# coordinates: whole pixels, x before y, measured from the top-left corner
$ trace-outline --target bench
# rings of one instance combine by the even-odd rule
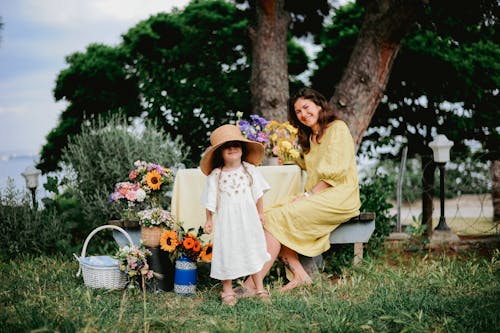
[[[359,215],[342,224],[330,233],[330,244],[354,244],[354,256],[353,263],[356,265],[363,259],[363,244],[368,242],[375,228],[375,220],[376,214],[373,212],[364,212]],[[307,272],[310,274],[318,271],[323,265],[323,259],[322,255],[314,257],[307,257],[299,254],[299,259]]]

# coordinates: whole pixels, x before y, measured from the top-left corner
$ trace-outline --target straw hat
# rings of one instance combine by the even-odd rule
[[[262,163],[264,156],[264,145],[258,142],[249,140],[244,137],[238,127],[234,125],[227,124],[219,127],[213,131],[210,137],[210,145],[206,150],[201,159],[200,164],[201,171],[206,175],[209,175],[213,168],[213,164],[214,152],[222,145],[227,142],[234,141],[242,142],[246,147],[246,156],[243,156],[243,160],[258,166]]]

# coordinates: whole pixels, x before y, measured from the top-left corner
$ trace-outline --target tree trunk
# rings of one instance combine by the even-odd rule
[[[364,1],[365,7],[364,20],[359,35],[348,64],[339,83],[335,88],[335,91],[329,102],[338,116],[346,121],[357,146],[359,145],[365,132],[384,93],[394,61],[400,48],[402,38],[413,24],[421,9],[422,1],[414,0],[371,0]]]
[[[432,235],[433,229],[432,219],[434,190],[433,191],[436,164],[433,161],[433,155],[422,155],[421,157],[422,171],[423,169],[422,178],[422,225],[427,225],[427,234],[429,238]]]
[[[256,26],[249,29],[250,37],[252,44],[252,68],[250,85],[252,100],[252,113],[261,115],[268,119],[274,119],[280,121],[286,120],[287,116],[287,104],[289,96],[287,42],[287,36],[290,19],[289,13],[284,10],[284,0],[258,0],[256,3]]]
[[[492,179],[492,190],[493,210],[493,218],[495,222],[500,222],[500,160],[491,161],[491,165],[490,167]]]

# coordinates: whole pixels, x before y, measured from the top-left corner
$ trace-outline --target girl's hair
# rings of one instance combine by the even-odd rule
[[[302,88],[289,98],[288,119],[291,124],[298,129],[298,133],[299,143],[304,153],[308,153],[310,149],[310,143],[309,139],[312,133],[312,129],[300,122],[295,111],[294,105],[299,98],[311,100],[311,101],[322,108],[318,116],[319,131],[317,135],[317,140],[319,142],[324,133],[325,129],[330,122],[337,119],[332,109],[323,95],[315,90],[310,88]]]

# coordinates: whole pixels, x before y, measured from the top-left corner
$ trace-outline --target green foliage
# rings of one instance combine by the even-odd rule
[[[489,260],[468,254],[451,258],[427,253],[408,258],[407,254],[393,250],[379,260],[368,260],[354,269],[347,269],[342,283],[336,283],[324,276],[317,278],[312,286],[285,293],[278,293],[279,285],[270,285],[273,305],[267,305],[254,298],[240,300],[234,308],[222,307],[219,295],[221,286],[198,286],[196,297],[179,296],[172,292],[147,293],[145,309],[142,293],[137,293],[86,288],[81,277],[75,277],[79,263],[66,257],[23,257],[2,262],[0,273],[1,293],[0,332],[22,332],[39,331],[62,332],[143,332],[146,323],[150,332],[401,332],[494,332],[498,326],[500,307],[498,300],[500,287],[498,256]]]
[[[129,127],[126,120],[118,116],[114,116],[107,120],[99,119],[82,128],[81,133],[71,140],[63,155],[66,171],[74,173],[74,179],[66,185],[68,197],[69,203],[73,203],[81,209],[82,219],[79,223],[79,238],[86,235],[97,226],[104,224],[108,219],[120,216],[121,206],[110,204],[109,197],[117,182],[126,181],[131,170],[135,168],[133,163],[138,160],[142,160],[163,165],[175,169],[181,167],[188,150],[178,137],[173,141],[170,135],[158,129],[156,125],[150,121],[145,121],[142,129]],[[160,203],[163,208],[168,209],[170,200],[166,197],[162,197]]]
[[[498,106],[498,87],[500,83],[500,66],[497,60],[500,53],[497,33],[499,20],[498,13],[498,3],[487,0],[451,6],[446,1],[435,1],[430,3],[424,15],[420,16],[417,23],[405,38],[394,64],[384,98],[378,108],[360,150],[368,152],[379,146],[389,147],[389,154],[395,154],[405,143],[409,148],[408,157],[432,153],[428,145],[435,132],[446,135],[455,142],[454,150],[464,152],[469,150],[468,140],[478,140],[487,154],[482,156],[486,159],[498,159],[499,126],[500,110]],[[318,67],[311,80],[314,87],[323,92],[329,92],[340,79],[354,46],[362,21],[363,6],[359,3],[350,3],[336,12],[331,24],[326,27],[319,40],[323,48],[316,61]]]
[[[118,113],[126,114],[129,121],[139,116],[154,120],[158,127],[173,136],[180,135],[190,149],[184,164],[191,167],[198,164],[201,154],[206,147],[210,131],[221,124],[230,122],[239,110],[247,116],[252,108],[249,87],[251,55],[250,41],[247,30],[249,23],[244,10],[240,10],[232,3],[220,0],[192,1],[184,10],[158,14],[140,22],[122,35],[123,43],[115,47],[93,44],[82,53],[78,52],[66,57],[68,67],[59,73],[54,95],[57,100],[68,101],[68,106],[61,116],[58,125],[49,134],[41,153],[41,162],[36,166],[44,172],[58,169],[62,151],[68,144],[68,139],[79,133],[82,124],[87,120]],[[290,34],[289,55],[290,72],[292,84],[300,84],[299,74],[307,69],[308,59],[302,47],[292,40]],[[308,17],[307,21],[309,25],[321,26],[321,20],[317,21]],[[321,13],[325,16],[326,0],[321,0]],[[318,13],[312,6],[306,6],[310,12]]]
[[[27,254],[51,254],[59,252],[66,253],[70,253],[71,249],[71,240],[67,225],[61,223],[62,219],[54,210],[50,209],[35,210],[31,206],[30,194],[17,191],[12,178],[5,189],[0,189],[0,221],[2,221],[2,231],[0,234],[0,259],[5,260],[8,258],[12,259],[20,255]]]

